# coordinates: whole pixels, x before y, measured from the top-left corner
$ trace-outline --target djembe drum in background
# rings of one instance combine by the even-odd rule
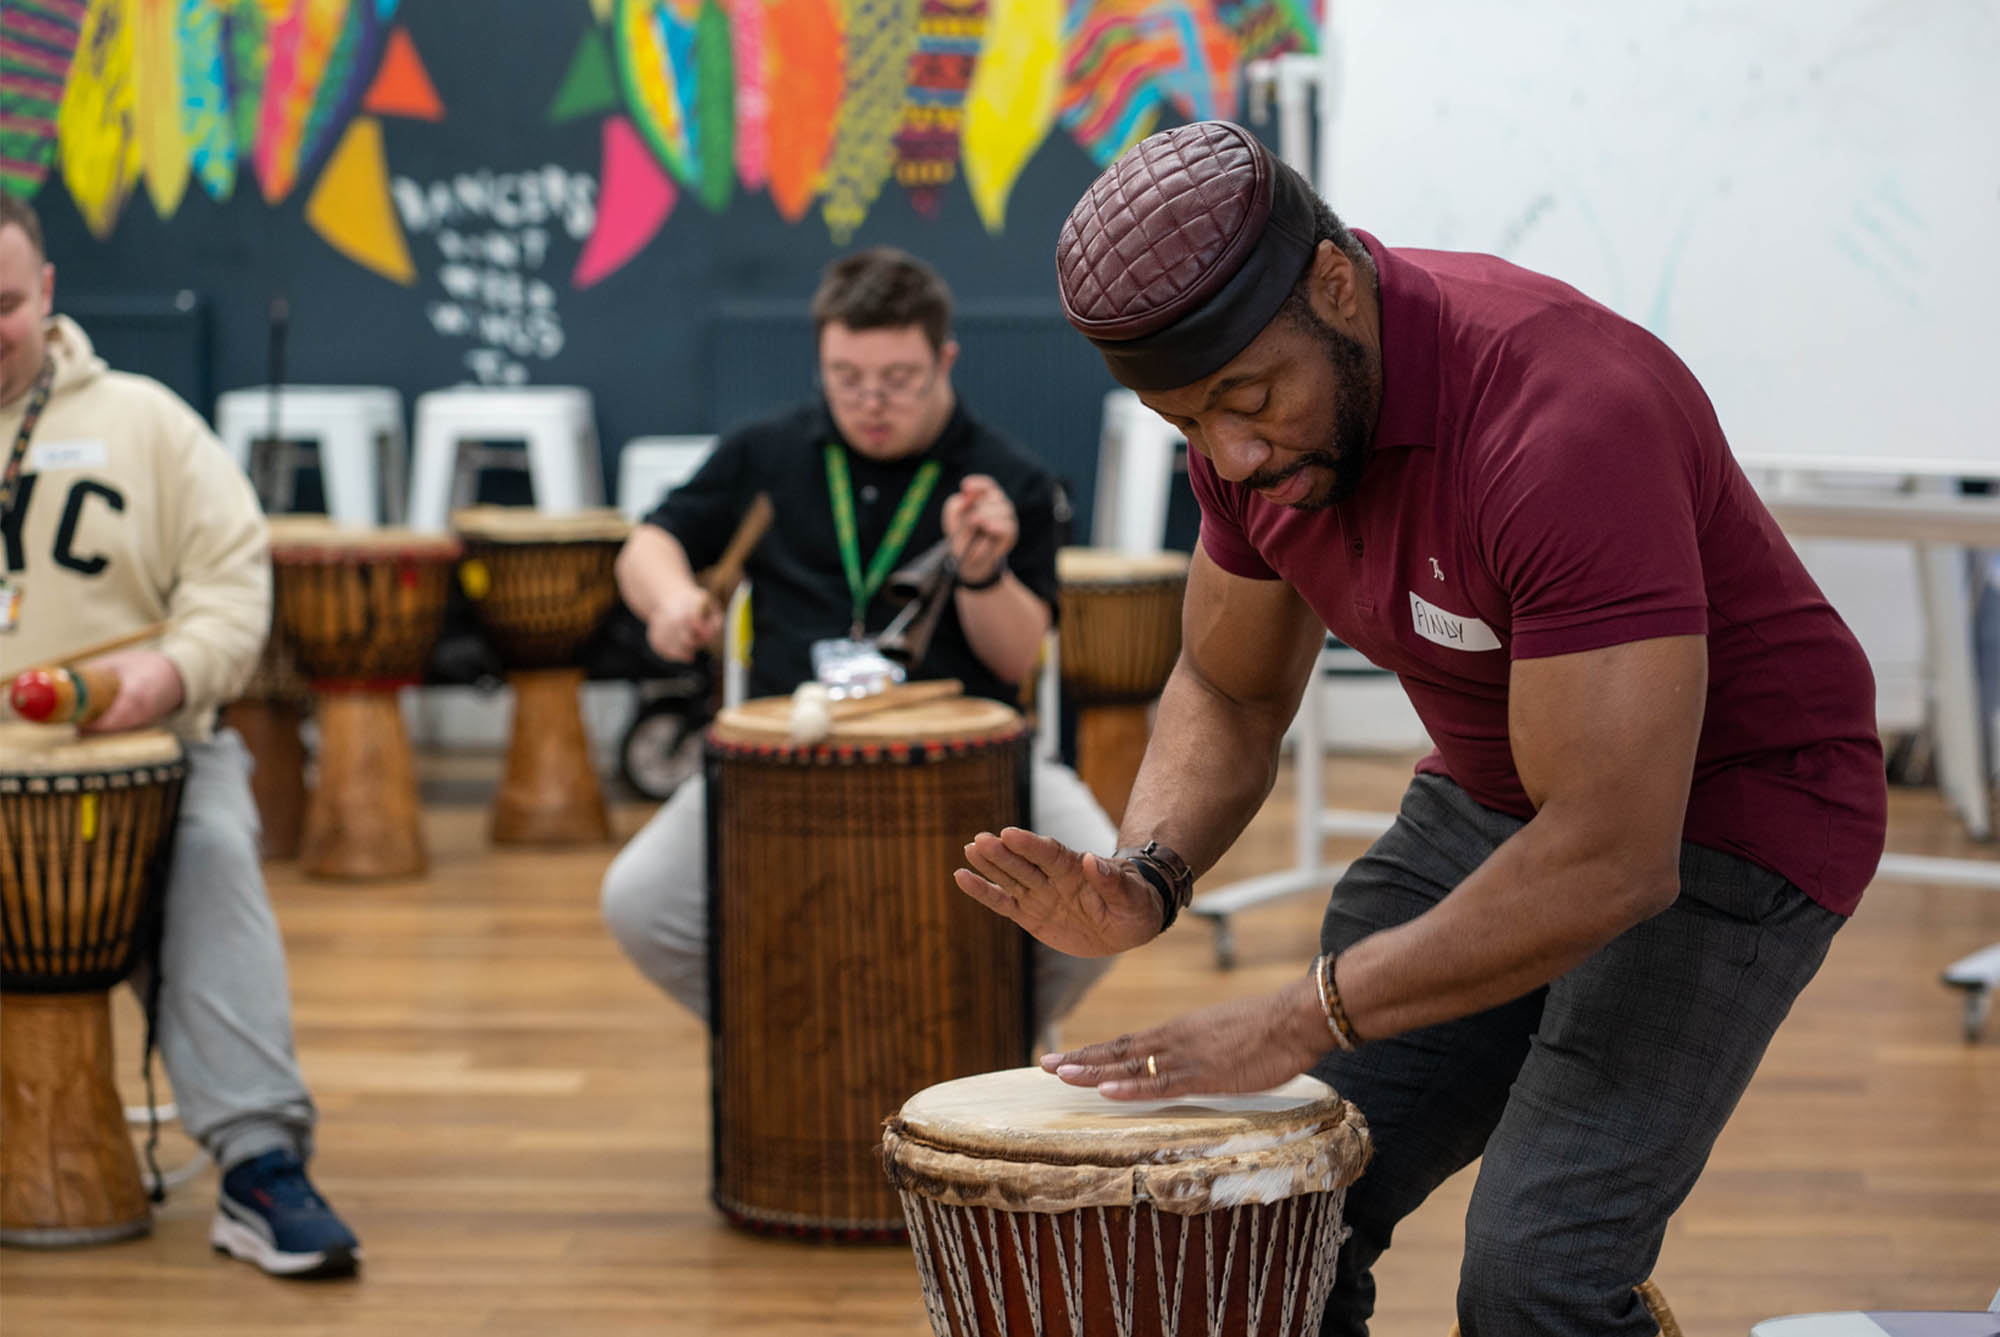
[[[549,515],[525,508],[488,506],[459,510],[452,522],[466,549],[460,580],[478,618],[506,666],[514,700],[506,768],[494,801],[491,838],[501,844],[575,844],[608,840],[610,831],[606,807],[592,762],[578,697],[585,675],[577,656],[619,599],[612,568],[632,525],[613,509]]]
[[[1170,676],[1181,649],[1181,617],[1189,560],[1188,553],[1169,552],[1135,555],[1108,550],[1072,547],[1059,550],[1060,674],[1063,687],[1075,709],[1077,771],[1115,824],[1120,821],[1150,736],[1149,711]]]
[[[706,740],[715,1204],[730,1220],[751,1227],[837,1239],[900,1238],[903,1216],[879,1159],[880,1127],[908,1092],[942,1080],[1023,1062],[1030,1042],[1031,1002],[1024,934],[956,889],[952,876],[974,834],[1027,820],[1030,734],[1019,712],[982,698],[933,701],[833,723],[825,741],[799,745],[788,738],[789,700],[766,698],[721,712]]]
[[[931,1324],[938,1337],[1017,1337],[1053,1333],[1299,1337],[1317,1331],[1343,1238],[1346,1188],[1361,1175],[1372,1150],[1358,1109],[1309,1075],[1265,1093],[1117,1103],[1032,1067],[950,1081],[917,1093],[887,1125],[881,1146],[886,1169],[901,1195]]]
[[[241,693],[221,711],[221,723],[239,733],[253,761],[251,787],[260,818],[262,857],[273,860],[291,859],[299,853],[306,809],[305,748],[301,730],[311,704],[310,686],[298,670],[289,642],[277,623],[276,608],[257,666]]]
[[[300,863],[310,875],[335,878],[377,878],[420,875],[427,867],[414,760],[396,695],[401,687],[418,683],[442,625],[449,583],[461,549],[456,538],[397,529],[353,530],[321,524],[282,525],[273,520],[271,543],[278,622],[316,696],[320,738],[316,780],[307,808]]]
[[[84,739],[67,727],[0,724],[0,1002],[0,1243],[51,1247],[102,1243],[147,1232],[152,1216],[113,1077],[109,991],[129,975],[157,932],[163,884],[186,772],[184,748],[173,735],[155,730]]]

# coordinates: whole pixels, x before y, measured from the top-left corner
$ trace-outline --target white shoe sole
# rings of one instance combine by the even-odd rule
[[[325,1251],[306,1254],[286,1254],[278,1251],[256,1231],[236,1221],[219,1208],[211,1224],[210,1243],[215,1250],[255,1265],[270,1274],[289,1277],[308,1275],[321,1271],[351,1271],[361,1260],[360,1250],[339,1250],[331,1259]]]

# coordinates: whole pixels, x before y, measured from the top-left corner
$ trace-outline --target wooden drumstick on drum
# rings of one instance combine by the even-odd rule
[[[862,697],[833,700],[824,685],[816,683],[802,684],[792,698],[790,728],[792,740],[799,743],[817,743],[829,736],[834,724],[882,711],[957,697],[963,693],[962,683],[955,679],[942,679],[906,684],[894,684],[880,691]]]

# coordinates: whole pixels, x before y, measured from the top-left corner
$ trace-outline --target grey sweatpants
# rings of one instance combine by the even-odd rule
[[[698,775],[683,783],[613,860],[602,883],[602,912],[614,936],[640,972],[705,1021],[708,1007],[707,950],[705,783]],[[1080,851],[1109,855],[1116,849],[1117,831],[1084,783],[1066,766],[1037,758],[1032,774],[1031,829]],[[1037,1034],[1068,1012],[1110,965],[1113,958],[1074,958],[1031,940]]]
[[[1543,989],[1495,1009],[1326,1057],[1313,1071],[1364,1112],[1375,1155],[1345,1201],[1351,1236],[1340,1252],[1321,1332],[1329,1337],[1364,1334],[1375,1303],[1371,1266],[1390,1243],[1394,1227],[1448,1177],[1483,1156],[1468,1210],[1457,1306],[1464,1337],[1649,1335],[1658,1330],[1632,1291],[1654,1268],[1669,1217],[1684,1200],[1794,998],[1816,972],[1842,920],[1773,872],[1712,849],[1683,844],[1678,901],[1629,930]],[[1412,919],[1441,900],[1523,823],[1479,805],[1448,779],[1419,775],[1407,790],[1396,823],[1336,883],[1323,924],[1321,949],[1336,952],[1372,933]]]
[[[281,1146],[309,1159],[315,1114],[294,1054],[288,979],[282,944],[261,871],[259,818],[249,784],[252,760],[234,730],[221,730],[211,740],[187,744],[188,767],[165,895],[157,1040],[183,1127],[224,1171],[246,1159]],[[144,1005],[151,973],[144,962],[129,981]]]

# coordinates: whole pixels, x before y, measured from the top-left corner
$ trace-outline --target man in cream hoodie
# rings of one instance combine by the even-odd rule
[[[271,595],[265,522],[246,479],[195,412],[156,381],[109,370],[75,322],[53,314],[54,269],[45,256],[39,221],[26,203],[0,193],[0,582],[0,683],[28,666],[164,619],[170,628],[159,641],[95,661],[116,669],[122,684],[114,704],[90,729],[99,734],[160,727],[182,738],[190,760],[167,886],[156,1035],[182,1120],[223,1172],[211,1244],[278,1276],[352,1274],[362,1254],[353,1234],[314,1189],[305,1172],[316,1115],[294,1055],[284,951],[258,863],[258,817],[249,786],[250,758],[237,735],[215,727],[216,710],[242,688],[255,666],[269,623]],[[144,997],[145,967],[133,981]]]

